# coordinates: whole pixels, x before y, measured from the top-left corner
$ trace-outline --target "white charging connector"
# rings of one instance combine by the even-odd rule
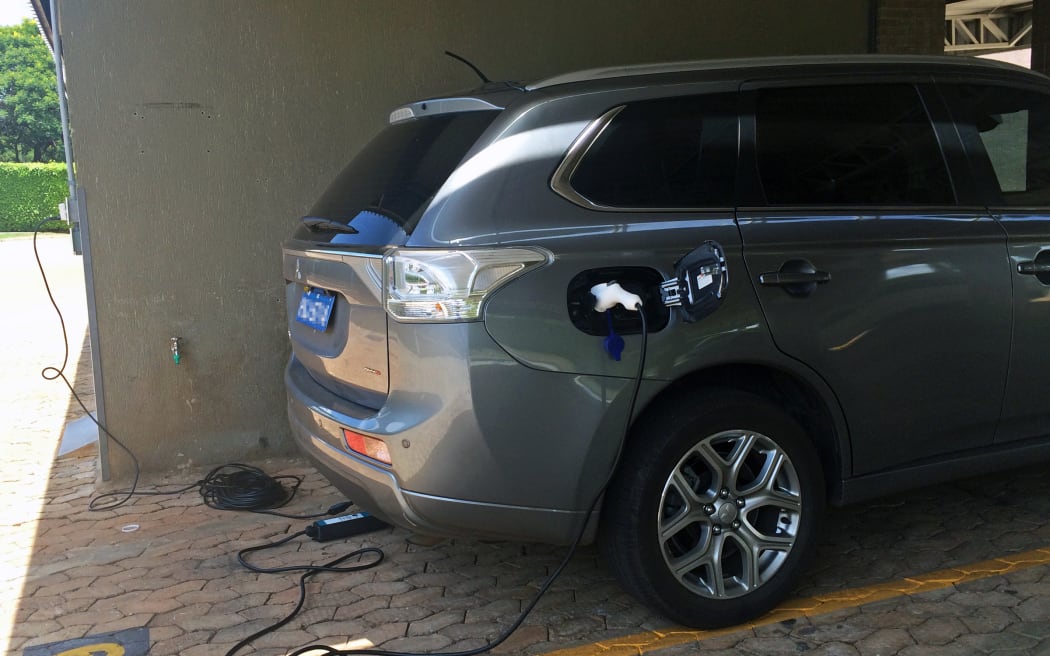
[[[590,290],[596,301],[594,308],[595,312],[604,312],[619,304],[628,310],[637,311],[643,306],[641,297],[626,290],[616,282],[595,284]]]

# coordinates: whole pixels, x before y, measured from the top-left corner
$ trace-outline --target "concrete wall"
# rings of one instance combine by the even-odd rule
[[[924,55],[943,54],[944,50],[945,15],[945,0],[878,0],[877,4],[876,51],[885,54],[917,54]]]
[[[1033,4],[1032,11],[1033,26],[1031,56],[1030,64],[1032,69],[1050,76],[1050,3],[1042,0]]]
[[[86,191],[98,316],[99,354],[109,428],[138,454],[145,469],[164,469],[261,457],[290,450],[281,374],[287,355],[279,242],[344,163],[383,123],[393,105],[439,92],[476,86],[472,72],[441,54],[446,48],[473,59],[492,79],[527,80],[580,68],[623,63],[726,56],[864,52],[869,46],[869,3],[865,0],[685,0],[677,2],[611,2],[607,0],[503,0],[366,1],[62,0],[60,4],[78,179]],[[128,460],[114,449],[109,460],[115,478],[129,474]],[[183,338],[182,365],[171,362],[169,337]]]

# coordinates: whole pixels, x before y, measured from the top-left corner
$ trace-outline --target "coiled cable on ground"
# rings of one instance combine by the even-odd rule
[[[284,506],[294,497],[302,481],[302,476],[288,475],[271,476],[257,467],[236,463],[232,463],[213,468],[199,483],[201,496],[205,505],[213,509],[261,512],[272,514],[274,509]],[[282,481],[291,481],[290,487],[283,486]]]

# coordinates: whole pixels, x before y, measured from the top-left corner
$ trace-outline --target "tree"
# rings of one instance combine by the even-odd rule
[[[0,158],[9,161],[29,161],[40,162],[53,161],[60,156],[61,128],[54,65],[49,51],[34,22],[27,19],[20,25],[0,28]]]

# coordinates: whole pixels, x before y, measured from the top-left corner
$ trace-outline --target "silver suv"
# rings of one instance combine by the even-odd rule
[[[283,247],[292,356],[286,374],[289,419],[298,443],[335,485],[364,508],[397,525],[425,533],[561,543],[597,538],[624,587],[677,622],[704,628],[738,622],[768,610],[788,593],[809,555],[825,503],[844,504],[916,486],[1050,458],[1050,362],[1050,80],[1015,67],[960,58],[841,57],[683,63],[585,71],[521,87],[507,83],[404,105],[334,181]]]

